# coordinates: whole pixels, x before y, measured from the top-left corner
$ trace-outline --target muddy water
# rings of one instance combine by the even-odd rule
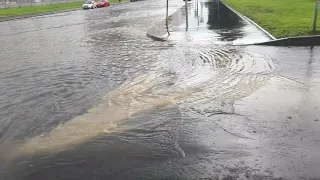
[[[237,46],[231,46],[237,39],[210,37],[198,39],[194,38],[195,32],[182,33],[185,38],[181,38],[178,31],[173,31],[169,42],[155,42],[146,37],[146,33],[151,24],[161,21],[165,12],[163,1],[146,1],[135,3],[116,5],[108,9],[100,9],[92,11],[79,11],[35,18],[1,23],[1,41],[7,46],[1,46],[0,53],[1,90],[0,101],[1,105],[0,140],[0,177],[4,179],[154,179],[167,178],[171,179],[218,178],[250,178],[267,179],[275,176],[272,162],[266,165],[261,159],[270,157],[270,151],[280,147],[265,143],[261,147],[257,141],[260,137],[273,137],[264,134],[257,136],[256,129],[267,127],[255,125],[247,115],[253,109],[250,104],[241,106],[241,115],[235,107],[235,102],[256,93],[276,77],[285,77],[296,80],[305,69],[294,69],[294,63],[286,64],[286,55],[296,52],[293,59],[304,59],[304,54],[318,57],[316,49],[311,53],[308,49],[280,49]],[[202,27],[205,34],[218,33],[220,30],[211,25]],[[246,23],[239,23],[235,28],[253,38],[247,29]],[[185,3],[178,1],[173,1],[170,8],[172,14]],[[257,149],[264,146],[273,148],[265,148],[265,156],[260,155]],[[268,117],[273,113],[260,114],[255,112],[254,115]],[[316,88],[317,79],[310,82],[310,86]],[[207,2],[203,9],[216,6]],[[286,173],[275,175],[284,177],[292,172]],[[317,74],[317,63],[313,71]],[[295,166],[302,171],[304,167]],[[223,26],[218,26],[223,33]],[[290,146],[284,146],[288,151]],[[284,168],[289,169],[284,162]]]

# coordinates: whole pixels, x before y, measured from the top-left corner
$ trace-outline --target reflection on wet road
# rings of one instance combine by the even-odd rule
[[[188,31],[184,30],[183,13],[179,10],[185,3],[179,0],[171,2],[170,11],[172,15],[170,27],[172,32],[168,42],[155,42],[145,36],[151,25],[164,21],[165,1],[151,1],[122,4],[108,8],[89,11],[78,11],[15,21],[1,22],[0,27],[0,38],[5,46],[0,46],[0,178],[5,179],[196,179],[204,178],[221,179],[268,179],[281,177],[294,179],[320,177],[318,171],[320,152],[319,112],[320,98],[318,93],[320,89],[320,55],[316,48],[280,48],[245,46],[229,46],[245,42],[267,40],[265,36],[242,20],[232,16],[221,5],[217,10],[217,2],[189,2],[190,7],[200,7],[197,12],[190,8],[190,13],[198,14],[196,18],[189,18]]]
[[[246,20],[240,17],[219,1],[202,1],[196,0],[188,4],[188,16],[185,15],[185,7],[180,8],[178,11],[169,16],[169,26],[165,27],[165,21],[161,25],[159,30],[159,25],[149,30],[149,34],[159,36],[168,36],[168,39],[172,41],[187,41],[192,40],[202,44],[206,42],[209,45],[215,44],[220,45],[239,45],[250,44],[268,41],[272,39],[255,26]]]

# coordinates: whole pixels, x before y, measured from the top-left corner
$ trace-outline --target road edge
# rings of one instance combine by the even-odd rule
[[[220,2],[224,5],[234,13],[244,20],[247,21],[255,26],[264,33],[272,40],[277,40],[273,35],[264,29],[256,23],[249,18],[240,13],[229,6],[225,4],[225,3],[220,0],[218,1]],[[149,33],[151,32],[147,31],[147,37],[148,37],[154,40],[159,41],[166,41],[167,39],[167,37],[162,37],[166,34],[161,35],[163,36],[156,35],[153,33]],[[170,17],[175,13],[177,12],[175,12],[173,13],[168,17]],[[182,9],[184,7],[183,5]]]
[[[61,10],[53,11],[41,13],[37,13],[25,15],[12,16],[8,17],[0,17],[0,22],[16,20],[21,19],[31,18],[34,17],[43,16],[47,15],[56,14],[67,12],[77,11],[78,10],[82,10],[82,8],[78,7],[80,8],[76,8]],[[130,3],[130,1],[126,1],[128,2],[124,2],[111,4],[112,6],[122,4]]]
[[[277,40],[277,38],[276,38],[270,33],[256,23],[252,20],[246,16],[235,10],[231,7],[225,3],[223,1],[219,0],[220,2],[236,14],[243,19],[247,21],[248,21],[259,29],[263,32],[269,37],[272,39],[270,40]]]
[[[28,18],[42,16],[48,15],[61,13],[74,11],[81,10],[81,8],[71,8],[73,9],[61,10],[48,12],[40,13],[31,14],[27,15],[23,15],[8,17],[4,17],[0,18],[0,22],[15,20]]]
[[[153,31],[152,30],[156,25],[157,24],[152,24],[154,25],[151,25],[148,29],[146,33],[146,36],[151,39],[157,41],[166,41],[168,40],[167,35],[165,38],[166,33],[165,33],[162,35],[155,35],[157,34],[153,32],[153,33],[149,31]],[[165,20],[161,20],[159,23],[161,27],[161,24],[165,24]],[[170,14],[169,18],[171,16]]]
[[[314,46],[320,46],[320,35],[315,35],[317,36],[305,36],[293,37],[289,37],[273,40],[265,42],[252,44],[253,45],[257,45],[274,46],[288,46],[286,47],[293,46],[301,46],[305,47]]]
[[[153,23],[148,29],[146,35],[147,37],[153,39],[151,40],[160,41],[167,41],[169,36],[168,35],[168,30],[166,30],[163,34],[159,35],[155,35],[157,34],[152,30],[156,28],[156,30],[159,24],[160,29],[162,25],[165,26],[166,20],[167,19],[162,19],[161,21],[160,19],[160,23],[159,21],[157,25],[157,23]],[[168,17],[169,22],[172,17],[173,16],[181,9],[185,7],[185,5],[184,5],[180,7],[179,8],[169,15],[168,16]]]
[[[152,38],[150,39],[157,41],[163,41],[161,42],[166,41],[167,41],[167,38],[166,37],[162,37],[155,35],[149,34],[148,31],[146,35],[148,38]]]

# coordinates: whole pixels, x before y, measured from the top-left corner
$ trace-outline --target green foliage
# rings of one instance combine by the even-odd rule
[[[36,14],[48,12],[51,12],[61,10],[72,9],[81,8],[83,4],[86,1],[82,1],[78,2],[66,3],[57,4],[42,6],[35,6],[17,7],[5,9],[0,9],[0,18],[3,17],[10,17],[23,15]],[[120,1],[116,0],[109,0],[111,4],[112,3],[116,3]]]
[[[278,38],[299,36],[312,35],[314,13],[316,0],[224,0],[225,3],[229,5],[233,8],[251,19],[268,31],[273,35]],[[318,29],[320,29],[320,13],[318,19]],[[318,30],[316,34],[320,34]]]

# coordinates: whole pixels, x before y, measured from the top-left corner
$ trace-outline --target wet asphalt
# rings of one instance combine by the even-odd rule
[[[167,30],[164,25],[165,1],[150,0],[116,5],[107,8],[85,11],[77,11],[4,22],[0,22],[0,179],[40,180],[47,179],[208,179],[319,179],[320,149],[320,52],[318,47],[274,47],[245,45],[253,43],[267,41],[269,37],[216,1],[192,1],[188,3],[189,13],[186,21],[183,1],[170,1],[170,17],[168,41],[162,42],[155,41],[145,36],[148,31],[165,37]]]

